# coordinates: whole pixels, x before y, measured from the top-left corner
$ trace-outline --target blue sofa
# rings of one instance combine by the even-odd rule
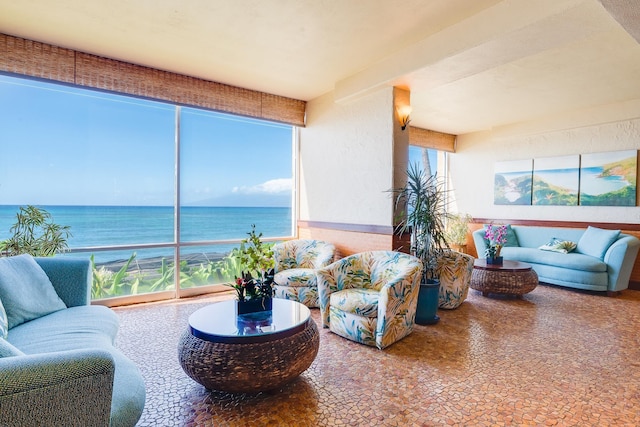
[[[90,304],[91,268],[88,260],[61,258],[34,258],[27,255],[0,259],[0,425],[5,426],[134,426],[141,416],[145,401],[145,385],[137,366],[113,346],[119,324],[117,316],[110,308]]]
[[[628,288],[629,280],[640,245],[640,240],[615,230],[605,230],[590,226],[586,229],[536,226],[515,226],[508,226],[508,244],[502,248],[501,254],[504,259],[525,262],[531,265],[538,275],[540,282],[580,289],[614,293]],[[487,245],[484,228],[473,232],[473,238],[479,258],[484,256]],[[575,242],[576,249],[567,253],[556,252],[549,243],[555,241]]]

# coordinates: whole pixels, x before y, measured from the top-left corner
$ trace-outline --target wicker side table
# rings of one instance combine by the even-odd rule
[[[522,262],[505,260],[502,265],[488,265],[484,259],[475,259],[470,285],[472,289],[482,292],[484,297],[491,293],[521,296],[534,290],[538,284],[538,278],[537,273],[533,270],[531,265]]]
[[[311,365],[317,354],[319,347],[319,334],[316,324],[310,316],[308,308],[294,301],[274,299],[273,311],[267,323],[263,320],[249,321],[238,326],[235,310],[235,301],[226,301],[205,307],[195,312],[189,319],[189,326],[183,333],[178,344],[178,356],[180,364],[187,375],[210,390],[253,393],[277,388],[297,377]]]

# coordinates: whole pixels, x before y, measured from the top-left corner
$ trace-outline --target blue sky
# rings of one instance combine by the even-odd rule
[[[175,107],[171,105],[0,75],[0,204],[13,205],[33,204],[42,205],[172,205],[174,199]],[[182,108],[181,123],[181,198],[184,205],[227,206],[288,206],[291,200],[292,156],[292,127],[186,108]]]

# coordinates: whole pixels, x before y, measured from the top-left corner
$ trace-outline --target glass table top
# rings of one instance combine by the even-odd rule
[[[196,337],[211,342],[244,343],[266,342],[289,336],[303,330],[310,317],[310,311],[305,305],[289,300],[273,298],[273,309],[269,311],[237,315],[237,300],[223,301],[206,306],[194,312],[189,318],[188,322],[191,333]]]

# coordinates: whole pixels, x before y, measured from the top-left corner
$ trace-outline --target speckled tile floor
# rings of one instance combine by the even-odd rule
[[[412,334],[383,351],[354,343],[320,328],[320,348],[316,360],[299,378],[279,389],[253,395],[210,392],[184,374],[177,360],[177,341],[191,313],[206,304],[219,300],[221,296],[115,308],[122,322],[117,344],[140,367],[146,382],[147,403],[138,426],[555,426],[638,426],[640,420],[640,291],[625,291],[614,298],[541,285],[522,299],[503,297],[484,297],[472,290],[464,304],[454,311],[439,310],[440,323],[430,326],[417,326]],[[319,325],[319,312],[314,308],[312,317]]]

